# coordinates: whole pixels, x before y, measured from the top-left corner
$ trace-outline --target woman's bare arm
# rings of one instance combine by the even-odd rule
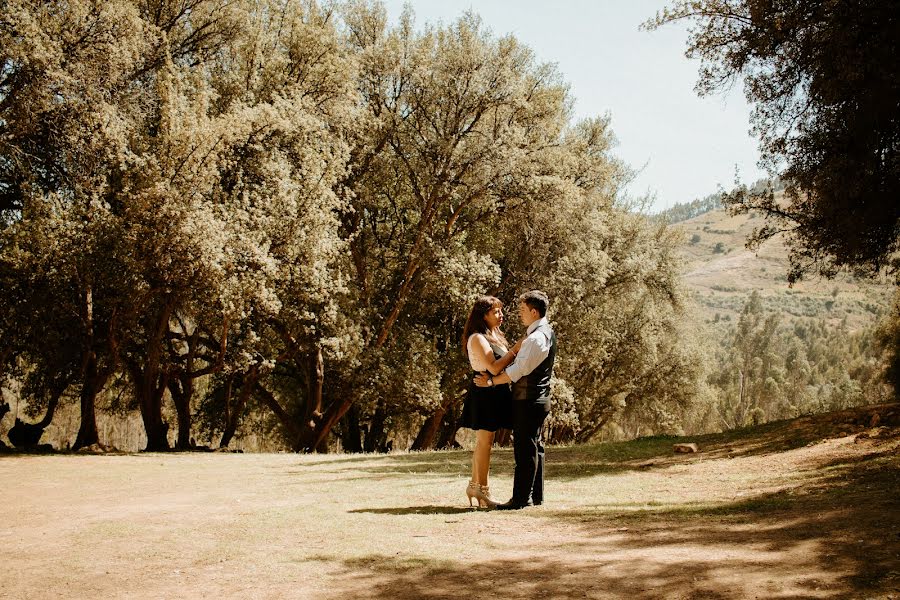
[[[508,363],[497,373],[492,372],[491,383],[488,382],[488,376],[484,374],[479,374],[473,379],[478,387],[488,387],[494,385],[499,385],[513,382],[504,370]],[[502,362],[508,355],[512,354],[514,358],[519,351],[525,338],[521,338],[506,355],[496,362],[498,364]]]
[[[484,335],[480,334],[475,334],[474,351],[480,354],[487,369],[493,375],[497,375],[503,371],[515,359],[516,353],[515,349],[508,351],[504,356],[499,359],[495,359],[493,351]]]

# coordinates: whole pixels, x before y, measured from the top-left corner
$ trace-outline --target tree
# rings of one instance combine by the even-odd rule
[[[95,399],[117,368],[119,341],[139,308],[133,301],[140,296],[126,256],[116,249],[123,231],[104,205],[111,169],[123,156],[130,117],[139,107],[131,80],[153,48],[136,10],[127,5],[86,2],[67,2],[63,11],[53,3],[6,2],[0,30],[0,99],[0,252],[5,288],[4,315],[15,314],[3,323],[3,355],[12,347],[22,358],[61,372],[74,371],[80,380],[81,426],[74,447],[99,442],[95,419]],[[66,343],[78,353],[62,363],[52,345]],[[41,335],[54,331],[61,335],[46,338]],[[47,350],[57,357],[49,360]]]
[[[56,355],[38,354],[70,339],[79,350],[83,422],[75,446],[97,442],[93,402],[113,373],[124,367],[132,381],[134,405],[141,410],[150,451],[169,448],[161,407],[168,391],[175,402],[179,421],[178,446],[186,447],[190,438],[190,406],[194,380],[227,367],[246,384],[238,397],[245,397],[279,359],[290,360],[301,347],[284,350],[282,332],[295,341],[324,322],[342,322],[330,299],[341,286],[333,268],[340,255],[335,182],[347,163],[339,123],[350,119],[353,85],[328,13],[312,3],[193,1],[162,2],[14,2],[4,6],[0,119],[0,217],[0,275],[11,291],[0,306],[3,364],[16,354],[36,365],[67,372]],[[329,342],[318,333],[302,339],[314,353]],[[42,345],[41,332],[59,332]]]
[[[526,196],[540,191],[540,179],[567,119],[566,88],[552,66],[537,63],[531,51],[511,36],[496,38],[470,13],[447,27],[427,27],[421,32],[414,30],[412,13],[406,12],[396,27],[389,28],[383,6],[355,3],[346,8],[346,35],[361,67],[356,80],[364,109],[352,144],[346,184],[351,202],[342,219],[353,262],[353,288],[360,312],[371,330],[364,341],[368,358],[405,363],[396,354],[391,360],[390,338],[399,326],[405,340],[421,333],[423,323],[415,321],[416,311],[406,308],[427,285],[433,289],[466,287],[467,299],[495,274],[490,258],[471,256],[466,238],[475,230],[489,226],[499,212],[514,210]],[[314,448],[364,394],[352,386],[354,378],[344,378],[351,387],[336,395],[315,422]],[[371,415],[377,424],[388,411],[392,391],[385,389]],[[473,265],[479,273],[472,277],[457,265]],[[443,275],[438,285],[425,281]],[[364,370],[381,368],[373,363]]]
[[[160,67],[165,93],[159,95],[165,128],[148,127],[148,163],[159,164],[163,182],[170,180],[172,214],[165,219],[182,227],[154,227],[165,232],[156,242],[163,264],[148,263],[147,275],[163,279],[158,325],[169,312],[167,336],[180,347],[171,347],[150,391],[155,422],[162,392],[168,386],[179,408],[179,423],[190,416],[188,404],[194,378],[224,370],[226,416],[221,443],[227,445],[250,398],[256,393],[271,401],[263,381],[275,368],[297,368],[303,377],[317,371],[324,354],[346,351],[337,338],[349,324],[337,305],[344,288],[340,271],[344,246],[338,236],[338,211],[343,204],[335,190],[347,159],[341,131],[352,116],[353,88],[349,61],[339,43],[330,12],[311,2],[236,2],[243,28],[227,37],[219,52],[202,63],[209,76],[204,78],[193,64]],[[291,416],[285,426],[292,430],[290,446],[298,446],[297,424]],[[192,366],[198,344],[205,363],[199,369]],[[316,410],[315,392],[306,394],[309,414]],[[309,390],[322,389],[321,375],[317,384],[307,381]],[[133,376],[136,381],[148,379],[138,369]],[[270,405],[277,416],[287,414],[280,407]],[[152,358],[149,345],[138,356]],[[180,332],[171,332],[173,319],[178,321]],[[189,424],[181,428],[180,441],[189,430]]]
[[[644,25],[651,29],[683,19],[692,22],[686,55],[702,59],[697,92],[704,96],[743,77],[745,95],[754,108],[751,119],[753,133],[759,137],[763,163],[773,175],[780,173],[786,184],[784,199],[776,197],[772,189],[756,194],[741,186],[724,200],[733,212],[761,211],[766,216],[765,225],[754,232],[748,242],[751,248],[784,231],[791,245],[789,281],[794,282],[810,271],[829,277],[845,266],[873,276],[885,265],[898,272],[893,256],[900,247],[900,202],[900,65],[895,58],[900,52],[900,18],[893,3],[876,0],[827,0],[823,2],[754,0],[679,0]]]
[[[881,349],[876,342],[874,326],[851,330],[845,320],[836,325],[829,324],[823,315],[812,317],[790,317],[779,311],[766,311],[758,292],[753,292],[743,308],[737,324],[729,328],[719,347],[709,382],[718,398],[715,404],[715,426],[729,429],[763,422],[840,409],[861,404],[887,401],[889,391],[882,380]],[[890,315],[881,326],[880,335],[887,348],[894,342],[892,320]]]
[[[348,157],[346,140],[359,119],[352,57],[339,34],[332,11],[313,2],[290,3],[274,1],[248,13],[249,39],[230,45],[224,58],[214,63],[214,84],[221,97],[238,105],[249,103],[260,116],[245,129],[241,123],[252,113],[234,114],[233,127],[242,127],[245,134],[242,143],[234,145],[222,172],[221,187],[230,198],[244,202],[237,212],[246,216],[231,227],[244,240],[245,252],[259,252],[272,269],[266,278],[266,287],[276,308],[246,312],[238,339],[244,365],[227,367],[223,387],[227,419],[221,443],[226,444],[235,431],[236,420],[252,396],[271,411],[278,421],[288,446],[296,450],[324,448],[329,431],[319,429],[329,406],[326,382],[335,371],[352,365],[362,343],[359,330],[363,316],[355,309],[347,283],[347,240],[341,239],[339,214],[349,208],[343,184]],[[227,404],[233,392],[235,405]]]
[[[772,388],[777,382],[775,378],[778,358],[776,333],[779,325],[778,315],[772,314],[766,315],[758,292],[754,291],[748,300],[741,313],[734,336],[728,370],[723,374],[731,384],[729,396],[723,404],[726,422],[730,422],[730,428],[741,427],[762,422],[770,415],[766,412],[767,405],[776,395]]]

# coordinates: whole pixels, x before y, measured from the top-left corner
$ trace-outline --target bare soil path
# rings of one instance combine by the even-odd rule
[[[264,454],[19,455],[0,456],[0,563],[4,567],[0,598],[660,598],[900,598],[900,406],[891,405],[778,423],[740,432],[684,439],[654,438],[619,444],[548,449],[548,503],[514,512],[477,511],[464,508],[469,455],[461,451],[367,456]],[[511,451],[495,452],[492,489],[511,489]],[[697,441],[700,454],[672,455],[674,441]]]

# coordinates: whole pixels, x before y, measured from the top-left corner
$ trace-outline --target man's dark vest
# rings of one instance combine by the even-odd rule
[[[533,333],[539,332],[549,339],[551,346],[547,357],[530,373],[522,377],[512,385],[513,396],[515,400],[523,400],[549,402],[550,398],[550,382],[557,349],[557,342],[555,333],[549,324],[542,324]]]

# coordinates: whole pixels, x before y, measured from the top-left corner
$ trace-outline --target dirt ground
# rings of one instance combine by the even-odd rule
[[[511,513],[468,509],[465,500],[469,455],[463,451],[396,454],[375,456],[260,454],[0,455],[0,562],[4,567],[0,598],[530,598],[900,598],[900,422],[900,407],[894,405],[775,424],[741,432],[683,439],[654,438],[626,443],[548,449],[547,503]],[[508,448],[495,451],[491,487],[502,500],[511,490],[512,458]],[[671,445],[677,441],[697,441],[700,453],[675,456]]]

